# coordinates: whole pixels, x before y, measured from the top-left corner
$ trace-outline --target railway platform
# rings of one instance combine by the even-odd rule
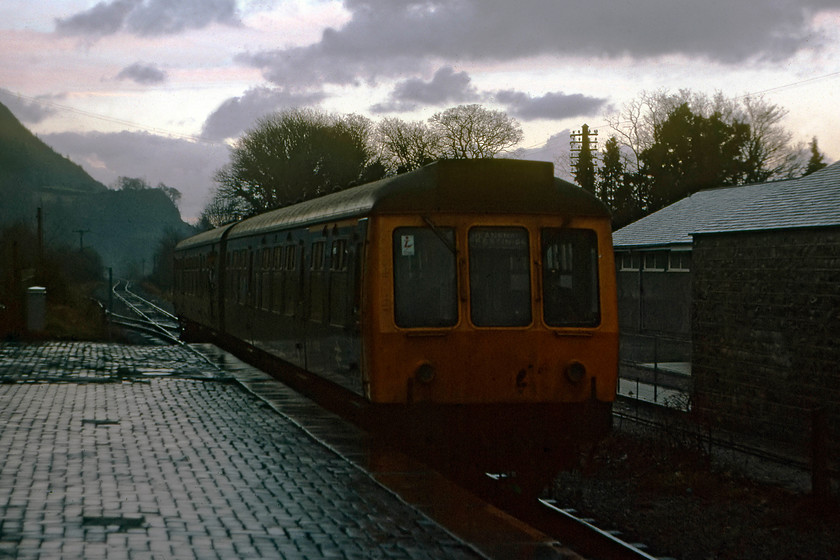
[[[50,342],[35,344],[0,343],[0,558],[164,559],[245,558],[313,559],[318,558],[574,558],[573,554],[544,535],[470,495],[431,470],[395,452],[379,448],[365,434],[219,350],[205,347],[209,360],[181,347]]]

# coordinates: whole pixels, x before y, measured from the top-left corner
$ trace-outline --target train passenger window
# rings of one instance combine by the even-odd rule
[[[296,269],[298,260],[297,256],[300,250],[297,245],[287,245],[285,251],[285,274],[283,290],[283,311],[286,316],[290,317],[294,316],[296,309],[296,304],[298,300],[302,282],[302,270],[298,272]]]
[[[434,228],[407,227],[395,229],[393,233],[393,250],[395,321],[399,327],[409,328],[428,327],[444,327],[456,325],[458,317],[456,256],[452,249],[454,245],[454,230],[450,228]]]
[[[469,260],[471,316],[473,324],[477,326],[528,326],[531,322],[531,294],[529,236],[527,230],[517,227],[475,227],[469,231]]]
[[[347,241],[344,239],[337,239],[332,242],[330,269],[332,271],[343,271],[347,270]]]
[[[297,246],[291,245],[286,247],[285,254],[285,270],[293,271],[296,267],[296,262]]]
[[[283,248],[282,246],[278,246],[273,249],[273,268],[276,270],[282,270],[284,266],[284,261]]]
[[[597,236],[593,230],[548,228],[542,231],[542,257],[543,311],[546,324],[559,327],[580,326],[595,326],[600,322],[599,303]]]
[[[317,241],[312,244],[312,248],[310,266],[310,270],[319,271],[324,269],[324,247],[325,243],[322,241]]]

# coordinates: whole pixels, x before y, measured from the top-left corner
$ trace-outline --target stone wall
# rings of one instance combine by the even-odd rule
[[[695,235],[693,259],[694,266],[692,315],[695,410],[714,424],[805,446],[810,442],[812,410],[821,407],[827,416],[833,447],[840,432],[840,228],[825,228]]]

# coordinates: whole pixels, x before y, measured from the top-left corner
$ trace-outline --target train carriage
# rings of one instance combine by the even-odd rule
[[[580,188],[554,177],[551,163],[498,159],[438,161],[421,169],[280,209],[185,240],[176,249],[176,307],[183,320],[223,337],[230,337],[332,381],[376,404],[421,410],[422,421],[443,417],[459,425],[483,426],[487,437],[517,437],[517,430],[545,431],[545,437],[575,432],[586,438],[606,430],[616,386],[618,342],[615,284],[609,213],[600,202]]]

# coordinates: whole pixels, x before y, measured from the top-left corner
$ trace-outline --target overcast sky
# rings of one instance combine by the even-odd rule
[[[418,121],[457,104],[479,103],[517,118],[526,133],[522,146],[530,157],[552,160],[565,158],[569,131],[585,123],[599,130],[602,142],[611,134],[606,119],[644,91],[690,89],[711,94],[719,90],[729,97],[758,93],[788,110],[786,125],[802,143],[815,136],[829,161],[840,159],[840,0],[473,0],[50,0],[2,0],[0,12],[0,101],[46,142],[109,186],[119,175],[144,178],[152,185],[162,182],[183,192],[182,215],[192,221],[206,203],[214,172],[228,161],[228,144],[268,112],[307,105],[338,113],[358,113],[376,120],[389,116]]]

